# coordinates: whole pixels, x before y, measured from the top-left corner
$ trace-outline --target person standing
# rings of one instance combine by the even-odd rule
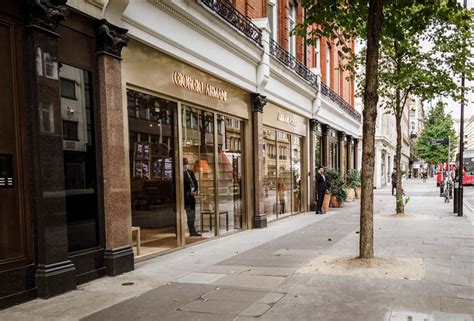
[[[393,171],[391,175],[392,192],[392,196],[394,196],[396,191],[397,179],[397,175],[396,168],[393,168]]]
[[[321,165],[318,168],[318,173],[316,177],[316,181],[317,201],[316,214],[323,214],[322,209],[322,207],[327,188],[326,183],[326,181],[324,173],[324,169]]]
[[[184,199],[185,207],[187,218],[188,229],[191,236],[203,236],[195,230],[195,209],[196,203],[195,196],[198,190],[198,183],[193,172],[189,168],[188,158],[183,158],[184,180]]]

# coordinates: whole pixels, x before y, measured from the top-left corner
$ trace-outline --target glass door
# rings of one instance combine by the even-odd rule
[[[241,229],[243,224],[243,202],[242,179],[243,170],[242,167],[242,149],[243,145],[242,138],[242,132],[243,122],[235,118],[222,115],[217,115],[218,155],[218,192],[219,212],[219,234],[223,234],[234,230]]]
[[[181,245],[178,240],[176,189],[176,169],[175,149],[177,145],[177,102],[153,96],[132,90],[127,90],[127,94],[129,129],[129,147],[132,207],[132,236],[135,254],[139,256],[171,249]]]
[[[186,105],[182,105],[182,147],[183,153],[181,161],[183,162],[183,180],[185,219],[187,223],[185,226],[185,243],[190,244],[217,235],[216,230],[217,219],[216,194],[215,149],[215,141],[214,114],[197,108]]]
[[[281,131],[277,131],[277,140],[278,162],[278,182],[277,187],[278,209],[277,214],[279,218],[290,215],[292,212],[292,164],[291,155],[291,134],[286,133]]]

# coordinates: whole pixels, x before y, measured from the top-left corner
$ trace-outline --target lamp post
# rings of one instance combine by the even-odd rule
[[[458,216],[463,216],[463,162],[464,140],[464,107],[465,93],[464,89],[465,83],[465,75],[464,70],[461,77],[461,96],[462,98],[461,103],[460,128],[459,161],[459,165],[457,169],[457,174],[459,186],[458,193],[458,199],[457,197],[458,205],[457,212]],[[464,8],[467,8],[467,0],[464,0]]]

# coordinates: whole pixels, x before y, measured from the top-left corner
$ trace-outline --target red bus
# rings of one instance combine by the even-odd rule
[[[465,150],[463,153],[463,185],[474,185],[474,150]],[[459,155],[456,157],[459,158]]]

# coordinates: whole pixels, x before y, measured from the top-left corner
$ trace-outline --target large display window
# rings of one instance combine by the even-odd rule
[[[301,190],[301,170],[302,156],[301,154],[303,141],[302,137],[267,127],[264,128],[264,211],[269,221],[288,216],[302,211]]]
[[[240,119],[211,111],[201,107],[157,97],[129,89],[127,93],[128,103],[131,185],[132,195],[132,235],[136,255],[143,256],[194,243],[212,237],[241,229],[244,223],[244,209],[242,187],[243,173],[242,162],[243,134],[244,122]],[[176,172],[182,167],[182,173]]]

